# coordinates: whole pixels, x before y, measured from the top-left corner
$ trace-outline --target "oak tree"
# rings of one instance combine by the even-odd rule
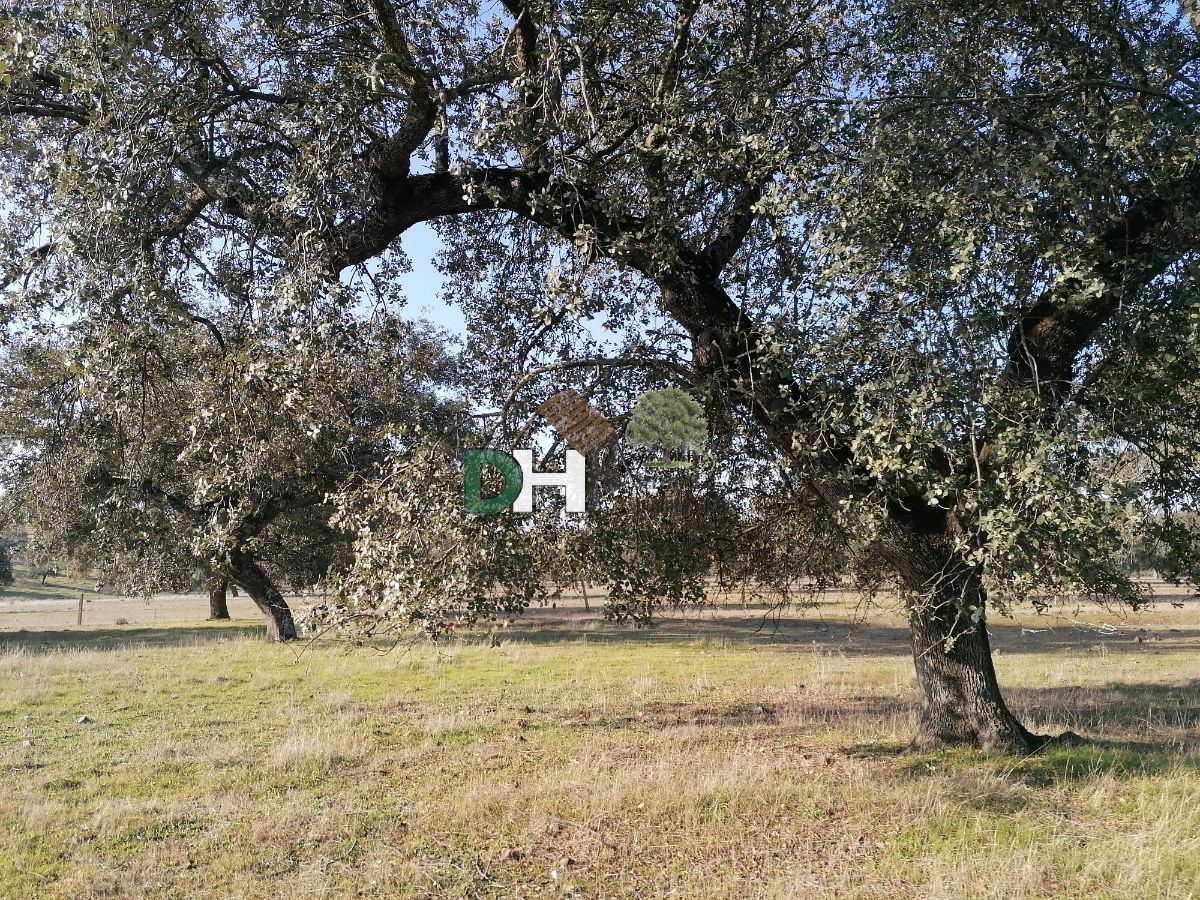
[[[325,313],[351,320],[363,297],[393,290],[407,230],[422,222],[440,229],[448,298],[462,306],[483,364],[477,378],[513,414],[536,400],[549,372],[644,371],[669,372],[771,460],[796,492],[796,517],[817,506],[855,553],[886,564],[905,590],[922,705],[918,741],[1028,751],[1042,744],[1005,705],[988,646],[986,607],[1079,594],[1138,603],[1143,594],[1114,561],[1120,534],[1195,504],[1195,404],[1197,322],[1193,287],[1197,213],[1197,19],[1170,4],[1124,0],[1093,8],[1047,3],[888,2],[861,9],[833,0],[503,0],[499,8],[452,1],[224,0],[216,3],[60,1],[7,8],[0,66],[3,302],[0,324],[12,330],[86,325],[96,347],[148,327],[194,327],[200,301],[284,316],[300,346],[319,344]],[[1151,470],[1150,489],[1132,491],[1121,477],[1135,457]],[[602,316],[618,338],[597,344],[580,322]],[[383,506],[403,519],[406,500],[389,493]]]

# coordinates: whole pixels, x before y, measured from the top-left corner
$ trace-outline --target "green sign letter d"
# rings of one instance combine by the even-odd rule
[[[478,449],[464,451],[464,510],[471,514],[491,514],[500,512],[510,507],[520,493],[523,483],[522,470],[517,460],[508,454],[493,449]],[[504,481],[504,488],[497,496],[485,498],[481,497],[482,483],[481,468],[485,463],[500,471]]]

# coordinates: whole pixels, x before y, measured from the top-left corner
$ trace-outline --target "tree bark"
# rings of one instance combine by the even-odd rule
[[[218,579],[209,583],[210,620],[230,619],[227,601],[229,583],[227,579]]]
[[[282,594],[258,563],[249,555],[235,552],[232,556],[232,580],[244,589],[265,617],[267,626],[266,639],[271,642],[285,642],[297,639],[297,631],[291,611]]]
[[[1025,755],[1039,750],[1049,739],[1027,730],[1007,707],[996,677],[986,625],[986,595],[977,570],[950,553],[922,552],[910,549],[897,555],[896,566],[906,590],[911,644],[921,696],[921,711],[913,746],[922,749],[963,746]]]

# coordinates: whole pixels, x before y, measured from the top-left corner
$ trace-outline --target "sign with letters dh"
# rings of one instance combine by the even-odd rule
[[[565,511],[570,512],[585,512],[586,465],[584,455],[570,448],[566,452],[565,472],[536,472],[533,468],[533,451],[529,449],[516,450],[512,455],[492,449],[465,450],[464,457],[464,510],[472,514],[494,514],[511,507],[514,512],[530,514],[533,510],[533,488],[541,486],[560,487],[565,489]],[[498,495],[482,498],[482,468],[486,464],[500,472],[504,486]]]
[[[565,488],[565,508],[567,512],[585,512],[585,455],[599,448],[614,436],[614,428],[578,392],[568,388],[542,402],[537,409],[565,439],[568,445],[564,472],[535,472],[533,468],[533,451],[529,449],[516,450],[512,455],[493,449],[466,450],[464,454],[464,510],[472,514],[494,514],[509,508],[518,513],[531,513],[533,509],[533,488],[541,486],[561,487]],[[504,486],[498,495],[482,498],[482,468],[485,464],[500,472]]]

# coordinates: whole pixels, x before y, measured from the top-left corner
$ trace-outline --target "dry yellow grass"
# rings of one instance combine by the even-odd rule
[[[605,897],[1193,897],[1200,887],[1200,604],[1125,621],[1089,611],[1081,620],[996,622],[997,666],[1015,707],[1039,730],[1074,729],[1098,741],[1026,759],[906,751],[916,693],[899,620],[884,611],[851,628],[846,598],[835,597],[816,609],[762,624],[762,611],[733,609],[674,617],[642,633],[598,622],[573,609],[544,610],[505,631],[497,648],[481,633],[446,647],[373,652],[329,644],[303,649],[265,646],[236,624],[0,635],[0,895],[8,897],[498,897],[571,895]]]

